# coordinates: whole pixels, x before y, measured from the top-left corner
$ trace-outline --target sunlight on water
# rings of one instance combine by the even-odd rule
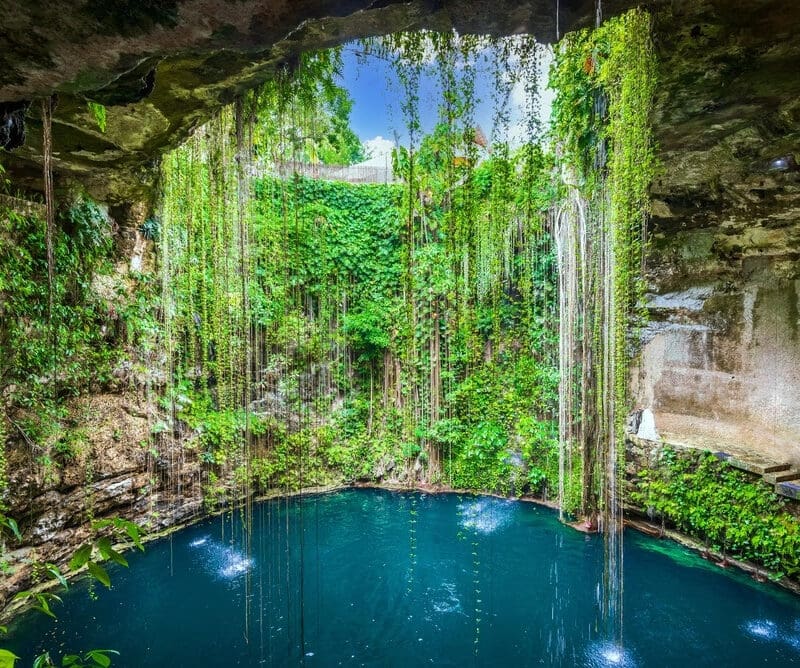
[[[227,560],[225,565],[219,572],[224,578],[232,578],[249,570],[252,565],[252,560],[236,554],[231,551],[231,553],[227,555]]]
[[[458,508],[461,516],[461,527],[471,529],[483,534],[490,534],[508,525],[511,521],[514,508],[512,502],[493,498],[481,498],[460,504]]]
[[[783,629],[778,624],[771,620],[765,619],[757,619],[746,622],[742,627],[743,631],[748,635],[758,641],[773,643],[780,645],[784,645],[800,653],[800,620],[795,621],[793,629]]]

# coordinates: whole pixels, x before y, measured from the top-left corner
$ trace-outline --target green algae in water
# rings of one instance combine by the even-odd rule
[[[651,548],[665,544],[629,532],[625,545],[625,608],[624,647],[615,647],[599,636],[598,593],[602,575],[603,541],[560,525],[554,512],[528,504],[484,497],[350,490],[333,494],[267,502],[255,506],[251,554],[244,551],[239,515],[209,520],[148,546],[145,555],[130,554],[130,569],[112,568],[113,590],[98,590],[91,601],[86,584],[77,584],[66,597],[56,622],[32,613],[13,625],[7,645],[29,662],[38,650],[65,651],[110,646],[120,651],[118,666],[529,666],[637,666],[772,665],[800,663],[800,602],[767,586],[748,585],[722,571],[700,569]],[[414,544],[409,541],[409,519],[414,510]],[[246,596],[251,612],[245,627]]]
[[[634,532],[628,534],[638,548],[656,553],[664,556],[681,566],[689,568],[697,568],[717,572],[720,568],[690,549],[682,546],[675,542],[667,539],[654,540]]]
[[[718,575],[724,571],[716,562],[702,557],[697,551],[668,539],[654,539],[633,530],[627,534],[627,540],[632,541],[636,548],[662,555],[681,567],[699,569]],[[798,602],[797,596],[784,589],[772,585],[759,582],[749,575],[738,568],[732,566],[724,573],[726,577],[736,581],[744,587],[752,587],[767,595],[780,599],[792,605]]]

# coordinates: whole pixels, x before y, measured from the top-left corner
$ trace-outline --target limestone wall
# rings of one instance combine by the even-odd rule
[[[690,443],[714,450],[755,451],[777,460],[800,465],[800,242],[800,216],[767,242],[753,242],[770,236],[770,229],[763,219],[755,217],[726,225],[673,232],[674,220],[656,219],[650,265],[649,324],[643,333],[641,358],[632,380],[637,406],[653,409],[660,434],[672,441]],[[734,246],[740,249],[732,253],[726,250]]]

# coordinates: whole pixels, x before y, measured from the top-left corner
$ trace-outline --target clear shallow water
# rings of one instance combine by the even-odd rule
[[[112,568],[112,591],[96,585],[94,601],[86,584],[77,582],[63,600],[56,623],[35,612],[13,624],[7,646],[29,662],[38,650],[70,651],[110,647],[122,652],[115,665],[135,668],[146,666],[449,666],[759,666],[800,664],[800,600],[736,574],[724,572],[678,546],[627,532],[625,542],[625,595],[624,649],[603,642],[595,609],[602,566],[602,541],[561,526],[553,512],[533,505],[490,498],[390,493],[372,490],[351,490],[333,494],[262,503],[255,507],[251,553],[243,548],[239,516],[212,519],[148,546],[144,554],[129,554],[130,569]],[[245,600],[251,609],[246,625]]]

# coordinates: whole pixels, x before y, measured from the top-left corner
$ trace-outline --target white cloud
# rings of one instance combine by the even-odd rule
[[[511,113],[508,142],[513,146],[518,146],[528,140],[528,129],[525,117],[527,98],[524,82],[518,80],[511,89],[510,102]],[[554,92],[547,87],[547,81],[553,57],[551,48],[547,47],[543,50],[537,74],[537,85],[539,97],[539,120],[542,130],[546,130],[549,123],[554,96]]]
[[[395,146],[394,142],[379,135],[363,142],[363,147],[368,158],[379,158],[387,156],[390,156]]]

